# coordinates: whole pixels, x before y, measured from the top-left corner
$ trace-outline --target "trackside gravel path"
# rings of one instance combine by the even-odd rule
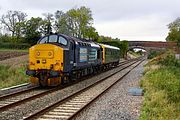
[[[119,82],[109,90],[109,91],[99,98],[86,109],[78,115],[75,119],[78,120],[136,120],[138,119],[140,114],[140,110],[143,100],[143,96],[132,96],[128,94],[128,89],[132,87],[138,87],[139,85],[140,80],[142,76],[143,70],[143,65],[147,62],[143,62],[137,67],[128,74],[123,80]]]

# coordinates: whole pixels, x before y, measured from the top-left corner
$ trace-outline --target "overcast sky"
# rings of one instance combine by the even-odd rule
[[[126,39],[127,40],[142,40],[161,41],[165,41],[168,31],[167,25],[178,17],[180,17],[180,0],[0,0],[0,16],[5,13],[9,10],[19,10],[28,14],[29,17],[35,17],[39,16],[42,17],[42,13],[53,13],[57,10],[67,11],[72,8],[76,8],[82,6],[88,7],[92,10],[94,21],[94,27],[96,28],[100,35],[109,36],[114,38],[118,37],[122,40]]]

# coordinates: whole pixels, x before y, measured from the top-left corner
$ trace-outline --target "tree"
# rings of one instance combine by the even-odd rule
[[[104,36],[100,36],[98,37],[98,41],[99,43],[108,44],[109,45],[118,47],[120,50],[120,55],[122,58],[126,58],[127,53],[128,49],[128,41],[124,40],[125,41],[120,41],[120,39],[119,38],[115,38],[115,39],[110,37]]]
[[[17,27],[17,23],[22,22],[24,22],[26,17],[27,17],[26,13],[24,13],[20,11],[11,11],[11,10],[7,12],[7,14],[2,15],[1,19],[0,20],[3,25],[4,23],[5,29],[6,27],[8,31],[9,30],[12,34],[12,36],[16,36],[14,35],[20,36],[20,33],[18,28]]]
[[[128,49],[128,41],[119,41],[120,43],[119,47],[120,49],[120,55],[124,58],[126,58],[127,53]],[[117,40],[117,42],[118,42],[118,41]]]
[[[92,14],[90,9],[83,6],[84,7],[81,7],[77,9],[72,9],[68,11],[65,13],[59,11],[55,12],[58,14],[56,14],[59,18],[58,25],[57,25],[59,30],[57,30],[61,33],[76,37],[81,38],[86,38],[87,36],[87,31],[86,31],[89,27],[92,31],[92,25],[93,21]]]
[[[45,16],[45,19],[41,21],[41,25],[40,29],[42,34],[45,35],[50,34],[52,31],[52,25],[54,18],[53,19],[53,14],[49,13],[43,13],[43,16]]]
[[[40,29],[39,31],[42,21],[43,21],[42,18],[39,17],[35,18],[32,17],[32,18],[25,23],[25,31],[24,29],[25,38],[27,42],[27,43],[34,44],[35,44],[40,37],[41,37],[41,34]]]
[[[56,32],[68,35],[70,35],[72,36],[71,33],[72,35],[71,30],[70,26],[69,26],[67,21],[68,19],[68,15],[65,13],[61,11],[56,11],[55,16],[55,20],[56,18],[55,23],[55,28]]]
[[[92,33],[93,31],[95,34],[95,30],[92,26],[93,18],[92,17],[92,13],[90,9],[91,8],[87,8],[83,6],[78,9],[77,10],[79,17],[78,16],[79,20],[79,32],[78,36],[84,38],[85,38],[86,31],[86,27],[87,29],[89,27]]]
[[[99,38],[98,32],[95,31],[97,30],[93,27],[92,26],[85,28],[84,35],[84,37],[90,39],[88,40],[93,40],[98,41],[98,36]]]
[[[16,33],[15,31],[17,39],[21,38],[23,35],[25,29],[25,25],[26,21],[22,21],[24,22],[17,22],[16,25],[15,29]]]
[[[54,14],[48,13],[43,13],[44,19],[37,17],[39,18],[32,18],[27,20],[26,17],[27,17],[26,13],[20,12],[22,11],[9,11],[0,18],[0,23],[4,26],[0,26],[1,29],[3,27],[7,29],[8,33],[11,33],[12,38],[20,41],[25,40],[25,42],[31,43],[32,44],[36,43],[36,39],[40,37],[41,35],[45,35],[49,34],[53,31],[75,37],[85,39],[95,40],[97,41],[99,36],[97,31],[96,30],[93,26],[92,27],[93,23],[92,13],[90,9],[83,6],[81,6],[83,7],[70,9],[69,11],[65,12],[57,10]]]
[[[55,32],[58,32],[60,28],[60,24],[57,23],[59,23],[59,19],[60,21],[62,17],[63,17],[64,13],[65,12],[57,10],[54,14],[55,19],[54,28]]]
[[[166,41],[178,41],[176,42],[180,43],[180,18],[177,18],[177,19],[168,25],[169,30],[170,30],[167,37],[166,36]]]
[[[104,36],[99,36],[98,38],[98,42],[100,42],[104,43],[114,40],[110,37]]]

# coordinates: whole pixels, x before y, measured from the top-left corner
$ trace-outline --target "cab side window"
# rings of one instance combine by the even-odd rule
[[[44,37],[44,38],[40,40],[39,44],[47,43],[48,39],[48,37]]]

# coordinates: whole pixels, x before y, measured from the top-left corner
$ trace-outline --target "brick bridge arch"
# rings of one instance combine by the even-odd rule
[[[157,41],[159,42],[153,41],[128,41],[129,46],[128,49],[137,48],[141,48],[147,51],[148,52],[151,50],[160,50],[168,48],[175,49],[177,48],[177,43],[175,42],[161,42]]]
[[[128,47],[128,51],[129,50],[136,48],[141,49],[148,51],[146,50],[148,49],[142,46],[132,46]]]

